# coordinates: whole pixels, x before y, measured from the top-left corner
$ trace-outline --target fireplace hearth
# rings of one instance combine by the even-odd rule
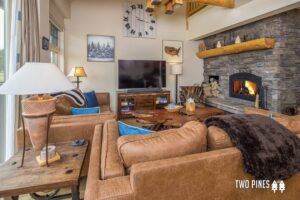
[[[238,73],[231,75],[229,78],[229,93],[230,97],[232,97],[246,100],[254,102],[257,94],[259,95],[260,105],[260,107],[264,107],[263,99],[262,78],[253,74],[249,73]]]

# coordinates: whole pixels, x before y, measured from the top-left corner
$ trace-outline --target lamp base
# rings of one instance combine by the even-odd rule
[[[28,131],[30,138],[34,151],[39,151],[45,146],[47,138],[47,131],[48,127],[50,124],[52,119],[52,115],[55,111],[55,106],[56,98],[49,96],[35,96],[22,100],[22,111],[23,109],[22,115],[24,118],[24,124]]]

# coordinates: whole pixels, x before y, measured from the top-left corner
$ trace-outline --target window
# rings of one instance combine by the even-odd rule
[[[5,29],[4,31],[5,25],[4,4],[4,0],[0,0],[0,84],[4,82],[5,78],[5,49],[4,51],[5,45],[5,38],[4,40],[5,34]]]
[[[50,55],[51,63],[58,65],[59,65],[59,61],[60,45],[60,31],[51,21],[50,23],[50,46],[49,44],[50,51]]]

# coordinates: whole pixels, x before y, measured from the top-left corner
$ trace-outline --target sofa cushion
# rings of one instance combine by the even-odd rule
[[[142,134],[146,134],[153,133],[154,131],[147,129],[135,126],[133,126],[126,124],[123,122],[119,121],[118,123],[118,127],[120,135],[122,136],[131,135]]]
[[[222,149],[230,147],[234,146],[233,145],[230,138],[226,132],[222,129],[215,126],[210,126],[208,129],[208,134],[207,138],[208,144],[208,150],[213,150]]]
[[[104,180],[124,175],[125,173],[124,167],[122,163],[121,159],[118,153],[117,140],[119,137],[118,126],[116,120],[107,120],[104,125],[103,129],[103,133],[101,155],[101,169],[100,173],[101,175],[101,179]]]
[[[80,115],[95,114],[100,113],[100,107],[96,107],[84,108],[73,108],[72,106],[71,110],[71,114],[74,115]]]
[[[85,92],[84,95],[86,99],[87,103],[87,107],[95,107],[99,106],[97,99],[97,97],[95,91],[91,91],[89,92]]]
[[[144,135],[132,135],[120,137],[118,140],[118,148],[120,156],[126,168],[130,168],[133,164],[143,162],[175,157],[202,152],[206,151],[207,145],[207,129],[205,125],[201,123],[193,121],[187,123],[182,127],[178,129],[171,129],[150,134]]]

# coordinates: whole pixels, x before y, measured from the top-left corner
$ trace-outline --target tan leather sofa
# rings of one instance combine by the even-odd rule
[[[112,120],[105,122],[104,127],[100,126],[96,126],[92,146],[87,184],[85,194],[85,200],[127,200],[131,199],[140,200],[196,200],[227,199],[232,200],[249,199],[280,199],[293,200],[300,196],[300,172],[285,181],[286,190],[282,194],[278,192],[275,194],[270,189],[240,189],[236,188],[236,180],[249,180],[250,184],[254,177],[244,172],[241,152],[236,148],[232,146],[225,133],[216,129],[208,129],[207,142],[208,151],[180,156],[164,159],[142,162],[133,164],[129,170],[125,168],[119,153],[117,140],[119,136],[116,123]],[[172,145],[176,146],[175,139]],[[182,139],[182,135],[176,139]],[[141,140],[141,144],[146,144]],[[150,156],[145,153],[145,157]],[[139,147],[135,150],[139,151]]]
[[[95,126],[99,124],[104,124],[105,120],[110,120],[115,118],[115,114],[111,111],[110,106],[110,100],[109,93],[97,93],[97,99],[100,107],[102,111],[100,114],[84,115],[59,115],[54,116],[51,125],[49,136],[49,143],[54,143],[58,142],[71,141],[78,139],[84,139],[90,142],[85,162],[83,167],[82,176],[86,176],[88,169],[91,147],[94,131]],[[17,131],[17,149],[21,149],[23,146],[23,132],[21,127]],[[26,143],[25,141],[26,146],[32,146],[28,134],[26,130]]]

